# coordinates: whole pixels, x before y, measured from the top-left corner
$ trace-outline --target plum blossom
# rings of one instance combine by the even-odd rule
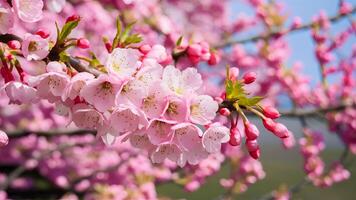
[[[62,10],[66,4],[66,0],[47,0],[46,3],[46,7],[53,12],[54,12],[58,13],[62,11]]]
[[[165,68],[164,69],[162,77],[162,80],[166,87],[173,93],[179,96],[184,95],[190,95],[191,93],[195,93],[197,90],[201,88],[203,82],[202,81],[201,75],[198,73],[196,69],[192,68],[188,68],[181,72],[180,70],[171,65],[170,65]]]
[[[152,153],[151,158],[153,163],[162,163],[166,158],[174,162],[183,164],[185,162],[182,160],[182,156],[181,151],[177,145],[173,144],[162,144]]]
[[[132,105],[119,105],[112,113],[109,120],[110,125],[112,126],[115,131],[115,133],[122,134],[129,132],[133,132],[139,129],[145,128],[148,124],[147,118],[143,112],[137,109]]]
[[[31,60],[40,60],[46,57],[49,53],[49,44],[47,40],[42,38],[38,35],[34,35],[26,33],[24,39],[22,43],[22,54],[23,52],[25,58],[30,61]]]
[[[86,72],[82,72],[73,76],[66,88],[65,92],[62,97],[63,100],[65,100],[68,98],[72,100],[73,100],[80,95],[80,92],[85,85],[86,85],[88,81],[94,79],[94,75],[91,74]]]
[[[80,128],[87,129],[97,129],[101,126],[104,125],[104,117],[101,113],[85,104],[78,104],[73,107],[72,112],[72,119],[75,125]]]
[[[30,85],[37,88],[37,95],[42,98],[46,99],[51,102],[54,102],[61,98],[70,80],[67,74],[55,72],[50,72],[34,77],[30,77],[29,80]]]
[[[113,50],[113,51],[108,57],[106,61],[106,65],[105,66],[109,73],[116,75],[121,78],[126,78],[132,76],[142,63],[139,60],[140,53],[138,50],[132,49],[127,49],[117,48]]]
[[[149,127],[147,128],[146,132],[150,141],[152,144],[157,145],[161,144],[165,142],[169,142],[172,138],[173,136],[173,132],[172,128],[175,122],[162,119],[152,119],[154,120],[150,121]]]
[[[0,147],[6,146],[7,145],[9,140],[7,134],[1,130],[0,131]]]
[[[202,125],[205,125],[211,122],[215,117],[216,113],[218,110],[218,105],[216,101],[214,101],[212,97],[207,95],[198,95],[200,96],[195,96],[192,100],[190,104],[190,120],[195,123]]]
[[[80,96],[86,101],[94,106],[98,111],[103,112],[104,112],[113,107],[115,104],[116,95],[120,92],[122,88],[123,82],[117,78],[113,76],[102,74],[104,75],[101,75],[96,79],[91,80],[86,83],[88,84],[84,86],[80,92]]]
[[[36,94],[37,90],[34,88],[24,84],[20,82],[15,81],[11,81],[4,85],[3,88],[5,91],[10,100],[10,103],[16,104],[29,103],[36,103],[38,100],[38,98]]]
[[[44,6],[43,0],[12,0],[12,4],[15,12],[20,19],[25,22],[30,23],[36,22],[42,19],[42,10]]]
[[[11,10],[9,5],[5,2],[0,2],[0,34],[3,34],[8,33],[9,29],[13,27],[14,23],[14,14]]]
[[[213,124],[203,133],[202,140],[203,147],[205,148],[207,152],[211,153],[215,153],[220,152],[222,142],[223,143],[224,143],[228,142],[230,138],[229,133],[230,132],[228,128],[224,126],[217,124]]]
[[[165,109],[167,106],[168,102],[166,98],[167,94],[168,94],[166,88],[159,82],[155,83],[157,84],[152,84],[148,90],[148,93],[146,97],[142,100],[142,104],[141,108],[146,114],[149,118],[159,118],[164,113]]]

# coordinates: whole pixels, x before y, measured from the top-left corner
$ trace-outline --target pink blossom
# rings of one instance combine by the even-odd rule
[[[170,65],[165,68],[162,76],[162,80],[164,84],[170,91],[179,96],[181,95],[190,94],[196,92],[202,85],[202,79],[200,74],[198,74],[197,70],[193,68],[188,68],[181,72],[181,71],[173,66]]]
[[[174,162],[176,162],[180,163],[181,159],[182,161],[181,155],[181,151],[176,144],[162,144],[152,153],[151,158],[153,163],[162,163],[166,158]]]
[[[217,102],[213,100],[213,98],[207,95],[201,95],[194,97],[191,102],[190,109],[190,120],[195,123],[203,125],[205,125],[211,122],[215,117],[218,110],[218,106]]]
[[[101,113],[85,104],[78,104],[74,106],[72,110],[73,110],[72,119],[76,126],[80,128],[87,129],[97,129],[104,124],[104,118],[102,114]]]
[[[6,146],[7,145],[9,140],[7,134],[1,130],[0,131],[0,147]]]
[[[22,21],[30,23],[36,22],[42,19],[42,11],[44,4],[43,5],[43,0],[12,0],[12,4],[15,12]]]
[[[80,96],[85,99],[88,103],[92,104],[98,111],[103,112],[104,112],[113,107],[115,104],[116,95],[121,91],[122,87],[122,81],[113,76],[107,75],[101,75],[96,79],[95,79],[88,81],[86,85],[84,86],[80,92]]]
[[[64,7],[66,3],[66,0],[47,0],[46,3],[47,10],[48,9],[52,11],[52,12],[56,12],[57,13],[61,12]]]
[[[140,53],[138,50],[132,49],[127,49],[117,48],[113,50],[113,51],[108,57],[106,61],[106,65],[105,66],[109,73],[116,75],[121,78],[126,78],[132,76],[139,67],[141,64],[139,60]]]
[[[165,110],[167,107],[168,102],[166,98],[168,94],[167,90],[163,86],[160,82],[155,83],[157,84],[152,84],[148,90],[148,92],[147,96],[143,98],[141,109],[146,113],[147,117],[152,118],[158,118],[162,115],[164,114]]]
[[[49,53],[49,44],[47,40],[40,37],[39,35],[25,34],[24,41],[23,39],[22,46],[22,52],[27,60],[40,60],[46,57]]]
[[[0,34],[3,34],[8,33],[9,30],[13,27],[14,23],[14,15],[10,8],[10,6],[5,2],[0,2]]]
[[[109,122],[115,131],[115,133],[121,134],[129,132],[133,132],[139,129],[146,128],[147,125],[148,127],[148,122],[145,115],[142,111],[138,110],[132,105],[120,105],[113,111],[110,117]]]
[[[91,74],[86,72],[81,72],[72,77],[72,78],[66,88],[65,92],[62,97],[62,100],[66,100],[68,98],[72,100],[73,100],[78,96],[80,95],[80,92],[82,89],[87,83],[89,81],[93,79],[94,79],[94,75]]]
[[[212,125],[203,133],[202,140],[203,147],[205,148],[207,152],[211,153],[215,153],[220,152],[222,142],[223,143],[225,143],[229,141],[230,140],[229,133],[230,132],[228,128],[224,126],[218,125]]]
[[[174,122],[166,120],[160,119],[153,119],[152,121],[151,119],[149,126],[146,131],[146,132],[151,143],[155,145],[158,145],[171,140],[173,136],[173,131],[172,129]]]
[[[62,96],[69,82],[69,78],[66,74],[62,73],[53,72],[49,72],[44,74],[43,74],[36,77],[32,77],[29,79],[30,85],[31,85],[37,88],[37,95],[42,98],[46,99],[51,102],[54,102]]]
[[[10,100],[10,103],[18,104],[27,103],[36,103],[38,100],[38,98],[36,94],[37,90],[34,88],[24,84],[20,82],[12,81],[10,82],[8,82],[3,88],[5,91]]]

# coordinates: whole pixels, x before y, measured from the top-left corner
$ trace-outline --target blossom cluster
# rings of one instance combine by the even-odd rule
[[[350,172],[344,168],[343,164],[338,161],[333,163],[330,170],[328,171],[325,170],[325,165],[320,155],[323,150],[324,150],[325,146],[323,137],[321,133],[313,131],[309,129],[304,129],[304,133],[305,137],[300,139],[301,151],[304,157],[304,169],[307,174],[309,179],[314,183],[312,184],[322,187],[329,187],[335,183],[337,183],[346,180],[350,177]]]
[[[4,87],[11,103],[32,103],[39,99],[45,99],[56,105],[56,109],[59,114],[69,117],[69,122],[73,121],[77,127],[85,129],[96,130],[107,144],[112,144],[116,137],[123,136],[131,142],[133,146],[145,149],[150,152],[150,156],[154,162],[161,162],[166,158],[178,163],[182,166],[187,162],[191,164],[196,164],[207,157],[209,153],[215,153],[220,151],[221,144],[229,140],[229,129],[219,124],[211,124],[218,109],[218,103],[211,97],[202,93],[203,81],[196,69],[188,68],[182,71],[170,65],[163,68],[158,62],[162,55],[162,51],[156,50],[164,47],[154,46],[148,51],[133,49],[116,48],[108,55],[105,66],[105,72],[96,77],[86,72],[72,73],[64,63],[58,62],[49,62],[46,67],[46,72],[37,76],[25,76],[28,85],[14,80],[7,82]],[[44,40],[37,35],[26,37],[22,43],[23,54],[29,59],[39,60],[43,58],[42,50],[29,52],[23,51],[30,49],[28,44],[36,44],[37,47],[41,46],[39,40]],[[207,126],[204,133],[197,125]]]

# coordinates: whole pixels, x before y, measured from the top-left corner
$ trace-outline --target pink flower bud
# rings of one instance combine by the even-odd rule
[[[243,81],[245,84],[249,84],[254,82],[256,79],[257,74],[254,72],[250,72],[246,73],[243,77]]]
[[[271,132],[274,132],[275,130],[276,122],[274,121],[270,118],[267,118],[263,119],[263,124],[265,128]]]
[[[151,46],[147,44],[141,46],[140,45],[139,50],[142,54],[146,54],[151,50]]]
[[[289,136],[289,132],[287,128],[287,127],[280,123],[276,123],[275,128],[273,132],[277,137],[282,138],[287,138]]]
[[[339,13],[343,15],[347,14],[351,12],[353,8],[352,9],[352,4],[348,2],[342,1],[339,9]]]
[[[280,116],[280,114],[278,110],[271,106],[267,106],[263,108],[263,114],[267,117],[273,119],[279,118]]]
[[[7,145],[9,140],[7,134],[4,132],[0,130],[0,147],[2,147]]]
[[[21,47],[21,43],[19,41],[15,40],[12,40],[10,41],[6,44],[10,47],[8,48],[15,49],[20,49]]]
[[[257,140],[251,140],[247,139],[245,144],[247,149],[249,152],[255,151],[260,148],[259,147]]]
[[[76,21],[80,20],[80,16],[78,15],[73,15],[71,16],[66,19],[66,23],[74,21]]]
[[[189,56],[190,55],[200,57],[202,53],[202,47],[198,44],[192,44],[193,45],[189,45],[187,52]]]
[[[253,140],[257,139],[257,138],[259,135],[259,131],[255,125],[249,122],[246,122],[245,125],[245,133],[248,140]]]
[[[210,52],[210,57],[208,63],[210,65],[215,65],[220,62],[220,58],[221,59],[219,55],[218,54],[214,52]]]
[[[230,131],[230,137],[229,144],[233,146],[237,146],[241,144],[241,135],[238,129],[235,127],[236,128],[232,128]]]
[[[301,27],[302,23],[302,19],[299,17],[295,17],[293,20],[291,27],[292,31],[293,29],[297,29]]]
[[[110,54],[112,51],[112,44],[109,42],[105,42],[105,47]]]
[[[90,43],[87,39],[83,38],[81,38],[77,40],[77,46],[80,48],[85,49],[89,48],[90,44]]]
[[[228,108],[221,108],[219,111],[220,114],[224,116],[229,116],[230,114],[230,112]]]
[[[257,160],[260,156],[260,149],[258,148],[257,150],[253,151],[249,151],[250,156],[255,159]]]
[[[41,38],[45,39],[49,37],[50,35],[51,34],[47,31],[42,29],[39,29],[36,33],[37,36],[38,34]]]
[[[234,67],[230,68],[229,72],[230,76],[229,79],[233,81],[237,79],[239,75],[239,69],[237,67]]]

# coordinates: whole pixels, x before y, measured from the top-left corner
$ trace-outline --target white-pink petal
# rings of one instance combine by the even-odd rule
[[[122,87],[122,81],[112,76],[111,76],[104,74],[99,76],[99,78],[90,81],[84,86],[80,92],[80,96],[86,100],[84,101],[86,101],[92,105],[98,110],[101,112],[104,112],[113,107],[115,104],[116,95],[121,91]]]
[[[205,95],[201,95],[194,97],[191,102],[190,109],[190,120],[194,123],[198,124],[203,125],[209,124],[215,117],[218,110],[218,104],[211,96]]]
[[[173,131],[171,129],[173,125],[175,122],[170,121],[161,119],[155,119],[151,121],[149,126],[146,132],[151,143],[155,145],[158,145],[171,140],[173,135]]]
[[[30,23],[35,22],[36,22],[42,19],[43,12],[42,11],[42,10],[44,6],[43,0],[12,0],[12,4],[15,11],[15,12],[22,21]]]
[[[119,77],[122,78],[126,78],[132,76],[140,66],[142,64],[139,60],[140,53],[138,50],[134,49],[119,48],[115,48],[112,53],[108,56],[105,66],[108,72],[114,74]]]
[[[87,129],[91,129],[95,130],[103,126],[104,122],[104,117],[101,113],[85,104],[78,104],[73,107],[73,110],[72,119],[76,126],[80,128]]]
[[[230,137],[229,134],[230,130],[227,127],[219,125],[213,125],[215,126],[210,126],[204,133],[202,139],[202,143],[207,152],[211,153],[215,153],[220,152],[221,147],[221,143],[225,143],[229,141]]]

